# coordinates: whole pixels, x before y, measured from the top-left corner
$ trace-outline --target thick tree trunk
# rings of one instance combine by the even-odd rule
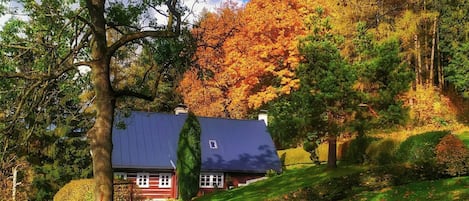
[[[95,88],[96,98],[94,103],[97,111],[95,124],[89,132],[93,163],[93,173],[96,186],[95,191],[95,201],[113,201],[113,174],[111,157],[112,149],[112,129],[115,104],[115,100],[108,75],[109,65],[105,59],[92,66],[92,71],[93,75],[92,78]]]
[[[96,97],[94,103],[96,107],[96,120],[93,128],[88,131],[90,141],[93,163],[93,173],[96,186],[94,191],[96,201],[113,201],[113,174],[111,157],[112,151],[112,129],[115,104],[115,98],[110,79],[110,56],[108,52],[106,33],[106,24],[104,16],[104,0],[88,0],[86,1],[90,16],[93,35],[91,42],[91,55],[92,59],[91,66],[91,79],[93,84]]]
[[[97,97],[95,102],[97,110],[97,116],[96,121],[93,127],[89,132],[93,163],[93,173],[96,186],[94,191],[95,193],[95,201],[113,201],[113,174],[111,157],[112,149],[112,129],[114,109],[115,102],[113,97],[104,93],[103,95]]]
[[[329,135],[328,138],[328,145],[329,143],[328,150],[328,156],[327,167],[330,168],[337,168],[337,163],[336,165],[337,159],[337,137],[334,135]]]

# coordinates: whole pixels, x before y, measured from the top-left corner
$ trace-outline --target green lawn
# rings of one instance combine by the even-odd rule
[[[221,191],[195,199],[198,201],[257,201],[280,197],[291,192],[296,191],[304,187],[312,186],[328,179],[347,175],[361,171],[363,171],[363,168],[356,166],[340,167],[335,170],[326,170],[324,166],[312,166],[304,168],[300,168],[288,170],[282,174],[262,181],[257,182],[248,186],[226,191]]]
[[[323,182],[335,178],[344,178],[344,176],[360,172],[365,172],[365,168],[354,166],[340,167],[335,170],[326,170],[324,166],[311,166],[311,167],[292,169],[280,175],[252,184],[248,186],[226,191],[220,191],[195,199],[195,201],[251,201],[274,200],[290,200],[287,195],[292,196],[292,192],[296,192],[307,187],[316,186],[326,184]],[[414,201],[423,200],[427,201],[431,200],[440,201],[462,201],[469,200],[469,176],[430,181],[417,182],[401,186],[394,186],[374,191],[360,191],[360,189],[364,190],[364,188],[352,188],[356,194],[344,200],[354,201],[356,200],[365,201],[399,201],[403,200]]]
[[[465,145],[469,147],[469,131],[467,131],[462,133],[456,136],[458,136],[458,138],[460,138],[464,143]]]
[[[399,201],[403,200],[416,201],[420,200],[455,201],[465,201],[469,200],[469,177],[468,176],[464,177],[454,178],[434,181],[428,181],[412,183],[407,185],[399,186],[383,189],[379,191],[367,192],[363,192],[354,196],[347,200],[353,201],[357,200],[364,201]]]
[[[293,164],[299,164],[310,163],[309,154],[300,148],[279,151],[279,155],[285,154],[285,163],[288,169],[283,173],[274,177],[247,186],[225,191],[220,191],[195,199],[197,201],[237,201],[290,200],[291,196],[304,195],[306,191],[322,192],[322,188],[328,189],[329,193],[338,193],[340,191],[348,191],[344,196],[350,196],[344,200],[382,201],[407,200],[412,201],[423,200],[427,201],[432,200],[440,200],[444,201],[457,200],[469,200],[469,176],[463,177],[431,181],[416,182],[401,186],[380,187],[376,188],[365,185],[360,187],[354,184],[350,185],[346,182],[351,180],[346,178],[356,178],[352,175],[359,175],[359,181],[367,183],[366,178],[375,179],[376,175],[370,173],[372,168],[365,166],[340,166],[335,170],[327,170],[324,165],[303,167]],[[457,135],[469,148],[469,132],[466,131]],[[333,184],[329,181],[338,181]],[[352,186],[349,188],[343,188],[346,186]],[[379,189],[372,191],[370,189]]]
[[[283,159],[284,161],[284,165],[288,168],[300,166],[304,164],[311,164],[313,163],[310,158],[310,153],[306,152],[302,147],[297,147],[299,148],[292,148],[284,150],[280,150],[277,152],[279,157]]]

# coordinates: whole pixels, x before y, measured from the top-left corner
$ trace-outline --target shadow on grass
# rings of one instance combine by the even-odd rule
[[[306,168],[288,170],[281,174],[266,180],[255,183],[248,186],[226,191],[216,192],[196,199],[196,201],[252,201],[266,200],[280,197],[294,191],[319,184],[327,180],[359,172],[365,169],[361,167],[355,166],[340,167],[334,170],[327,170],[325,166],[321,165],[322,166],[314,166]]]
[[[418,182],[400,186],[395,186],[375,191],[367,192],[363,192],[356,195],[346,200],[371,200],[369,201],[376,200],[396,201],[407,200],[411,201],[416,200],[427,200],[450,201],[464,201],[469,200],[469,176],[464,177],[459,177],[447,179],[432,181],[428,181]]]

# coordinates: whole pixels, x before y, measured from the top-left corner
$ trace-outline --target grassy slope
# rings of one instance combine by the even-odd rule
[[[313,186],[329,178],[335,177],[339,177],[361,171],[365,168],[355,166],[341,167],[336,170],[331,171],[325,170],[324,166],[314,166],[312,167],[306,167],[288,170],[280,175],[248,186],[226,191],[221,191],[196,199],[196,201],[233,201],[240,200],[253,201],[278,198],[292,192],[308,186]],[[363,192],[358,194],[349,200],[377,200],[375,201],[385,200],[389,201],[396,200],[469,200],[469,177],[462,177],[443,180],[422,182],[415,183],[407,185],[383,189],[379,191],[367,192]],[[286,164],[291,165],[297,163],[309,162],[309,154],[300,148],[286,151]],[[469,148],[469,131],[465,131],[457,135]],[[279,156],[284,152],[279,151]]]
[[[282,174],[247,186],[227,191],[221,191],[196,199],[196,201],[258,201],[273,198],[277,198],[286,194],[297,190],[307,186],[311,186],[320,183],[320,182],[333,177],[339,177],[357,172],[362,170],[362,168],[354,166],[350,167],[340,167],[335,170],[326,170],[324,166],[312,166],[310,167],[300,168],[288,170]]]
[[[412,183],[407,185],[397,186],[390,188],[383,189],[379,191],[367,192],[363,192],[354,196],[347,200],[353,201],[357,200],[378,201],[386,200],[387,201],[393,201],[410,200],[414,201],[421,200],[454,201],[460,200],[461,201],[469,200],[469,176],[456,178],[445,179],[434,181],[428,181]]]
[[[462,134],[457,135],[464,143],[465,144],[469,147],[469,131],[465,131],[465,132],[460,133]]]
[[[250,185],[248,186],[226,191],[221,191],[198,198],[194,201],[257,201],[273,199],[288,200],[285,195],[291,192],[297,191],[305,187],[316,185],[330,178],[340,177],[365,170],[363,168],[356,166],[339,167],[337,170],[326,170],[324,166],[313,166],[289,170],[282,174]],[[469,200],[469,176],[464,177],[454,178],[432,181],[418,182],[406,185],[382,189],[378,191],[373,191],[369,192],[365,191],[357,194],[347,199],[351,201],[357,200],[370,201],[380,201],[384,200],[389,201],[407,200],[411,201],[422,200],[436,200],[440,201],[461,200]]]

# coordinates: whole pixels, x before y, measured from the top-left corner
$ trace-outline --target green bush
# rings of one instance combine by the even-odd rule
[[[367,163],[375,165],[382,165],[391,164],[395,162],[396,160],[396,151],[399,145],[399,142],[395,140],[387,138],[376,141],[372,141],[370,145],[366,148]]]
[[[351,164],[360,164],[364,163],[367,159],[366,152],[368,146],[373,142],[377,140],[378,139],[366,136],[358,136],[358,137],[352,140],[345,145],[344,152],[341,160]]]
[[[413,164],[422,164],[430,162],[435,162],[435,155],[434,150],[436,146],[445,135],[449,134],[449,131],[436,131],[432,132],[429,132],[409,137],[405,141],[401,143],[397,152],[397,161],[401,162]]]
[[[93,194],[95,186],[94,181],[93,179],[81,179],[79,180],[73,180],[61,188],[55,195],[53,199],[55,201],[93,201],[94,199],[94,194]]]
[[[435,131],[433,132],[429,132],[409,137],[405,141],[401,143],[397,151],[396,158],[398,162],[405,163],[411,165],[415,172],[419,173],[423,177],[430,179],[439,177],[438,167],[436,163],[436,156],[434,151],[436,146],[445,135],[449,134],[449,131]]]

